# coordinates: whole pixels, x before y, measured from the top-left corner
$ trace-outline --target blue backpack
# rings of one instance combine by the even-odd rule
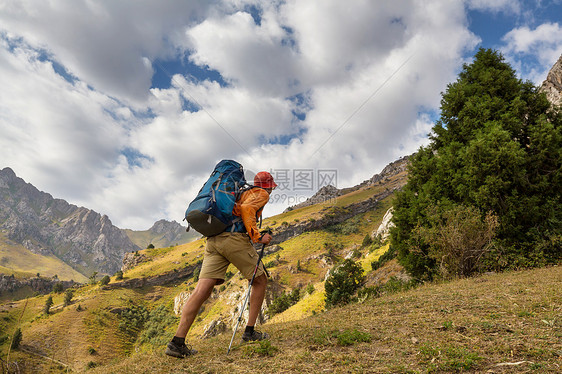
[[[231,160],[222,160],[216,166],[210,177],[203,186],[196,197],[189,205],[185,214],[185,219],[188,223],[187,231],[192,227],[201,234],[208,237],[220,234],[238,218],[233,215],[233,209],[237,200],[247,184],[244,175],[244,171],[242,165],[235,161]]]

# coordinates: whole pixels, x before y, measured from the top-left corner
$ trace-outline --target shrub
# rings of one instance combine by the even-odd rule
[[[483,256],[490,251],[492,243],[498,223],[497,217],[490,212],[482,220],[482,215],[476,208],[462,205],[450,208],[440,212],[438,207],[432,206],[428,210],[431,217],[431,227],[417,227],[414,231],[414,236],[418,237],[420,242],[429,243],[428,256],[437,263],[440,275],[445,278],[460,277],[466,277],[479,270]]]
[[[117,271],[115,274],[116,280],[123,280],[123,272],[121,271]]]
[[[366,234],[364,238],[362,243],[362,247],[367,247],[372,244],[372,239],[370,234]]]
[[[120,314],[121,320],[119,324],[119,329],[129,335],[130,337],[135,338],[142,328],[146,320],[148,319],[149,313],[146,307],[142,305],[131,305],[130,307],[124,310]]]
[[[74,294],[73,290],[69,289],[67,289],[65,293],[64,300],[64,306],[66,306],[70,305]]]
[[[53,301],[52,296],[49,296],[46,301],[43,310],[44,314],[48,315],[50,311],[51,306],[53,305]]]
[[[310,296],[315,290],[314,286],[313,284],[309,284],[306,289],[306,291]]]
[[[271,317],[277,314],[281,313],[286,310],[293,305],[297,303],[300,299],[300,288],[295,288],[292,292],[288,294],[284,293],[279,297],[275,298],[269,307],[267,312]]]
[[[107,275],[105,275],[100,281],[100,285],[105,285],[109,284],[110,280],[110,277]]]
[[[376,260],[371,262],[371,267],[373,271],[378,269],[384,265],[387,262],[395,258],[396,256],[396,252],[395,250],[391,245],[388,250],[384,253]]]
[[[155,247],[151,242],[147,247],[147,249],[154,249]]]
[[[326,298],[326,307],[330,307],[338,305],[344,305],[354,300],[353,296],[364,280],[363,270],[362,267],[351,259],[345,259],[340,265],[336,267],[328,277],[325,284]]]
[[[53,287],[52,291],[59,294],[63,292],[64,288],[63,284],[62,282],[58,282],[54,284]]]
[[[160,305],[149,312],[144,322],[143,330],[140,335],[140,343],[149,343],[155,346],[162,346],[172,339],[175,331],[168,331],[169,326],[173,328],[177,325],[178,318],[169,310],[164,305]]]
[[[11,344],[11,349],[18,349],[20,344],[22,340],[22,332],[20,328],[17,328],[15,332],[14,333]]]

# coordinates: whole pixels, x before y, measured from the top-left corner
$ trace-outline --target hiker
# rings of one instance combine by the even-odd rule
[[[251,243],[260,243],[267,246],[273,237],[268,233],[261,235],[257,226],[257,220],[276,185],[270,173],[263,171],[257,174],[254,179],[254,187],[243,192],[234,207],[233,214],[242,219],[237,219],[220,234],[208,237],[198,282],[194,290],[183,307],[180,322],[176,333],[164,352],[168,355],[181,358],[194,354],[198,352],[186,344],[185,338],[201,306],[210,296],[215,285],[224,283],[226,271],[230,263],[234,264],[246,279],[251,280],[258,260],[257,252]],[[255,330],[254,327],[264,299],[267,282],[267,278],[262,263],[260,263],[254,278],[251,290],[248,321],[243,337],[243,341],[255,341],[267,339],[269,334]]]

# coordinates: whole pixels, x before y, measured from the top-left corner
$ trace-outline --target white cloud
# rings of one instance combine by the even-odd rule
[[[203,1],[185,1],[181,0],[165,1],[134,0],[113,2],[72,1],[56,0],[49,1],[35,0],[5,0],[0,7],[0,28],[20,36],[33,46],[44,48],[51,53],[74,74],[97,89],[131,104],[141,105],[147,97],[153,71],[150,65],[146,64],[145,58],[151,59],[168,56],[174,52],[172,42],[182,27],[188,25],[202,15],[213,2]]]
[[[275,6],[265,1],[225,1],[219,4],[176,2],[93,3],[89,2],[9,2],[0,12],[0,24],[24,45],[15,50],[4,39],[0,54],[0,110],[1,146],[7,150],[3,162],[21,176],[57,197],[65,198],[109,215],[118,226],[145,229],[160,217],[181,220],[186,207],[217,162],[224,157],[240,160],[249,172],[273,169],[337,169],[339,187],[354,185],[377,173],[388,163],[428,142],[425,136],[431,125],[425,111],[437,111],[441,92],[455,76],[464,54],[474,48],[478,40],[467,28],[465,9],[461,2],[379,2],[323,0],[306,2],[289,1]],[[199,81],[176,74],[170,88],[149,90],[154,59],[188,55],[192,62],[218,71],[228,84],[224,86],[209,80]],[[75,76],[72,84],[55,72],[51,60],[55,59]],[[244,9],[249,4],[262,9],[259,25]],[[266,207],[266,215],[285,209],[286,203]],[[51,54],[47,60],[32,56],[39,47]],[[185,111],[185,100],[201,106],[198,112]],[[305,109],[306,118],[300,120],[292,111]]]
[[[532,29],[527,26],[523,26],[512,30],[502,38],[506,45],[503,51],[509,61],[522,73],[525,78],[530,79],[536,84],[540,84],[545,79],[548,72],[561,55],[562,51],[562,27],[557,23],[544,23]]]
[[[466,1],[468,8],[481,11],[489,11],[497,13],[499,12],[503,12],[515,14],[520,14],[522,10],[521,0],[468,0]]]

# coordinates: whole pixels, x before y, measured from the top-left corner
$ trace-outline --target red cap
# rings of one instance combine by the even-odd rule
[[[273,177],[272,176],[269,172],[263,171],[258,173],[257,173],[255,177],[254,178],[254,185],[255,185],[262,188],[273,188],[277,187],[277,185],[274,181]]]

